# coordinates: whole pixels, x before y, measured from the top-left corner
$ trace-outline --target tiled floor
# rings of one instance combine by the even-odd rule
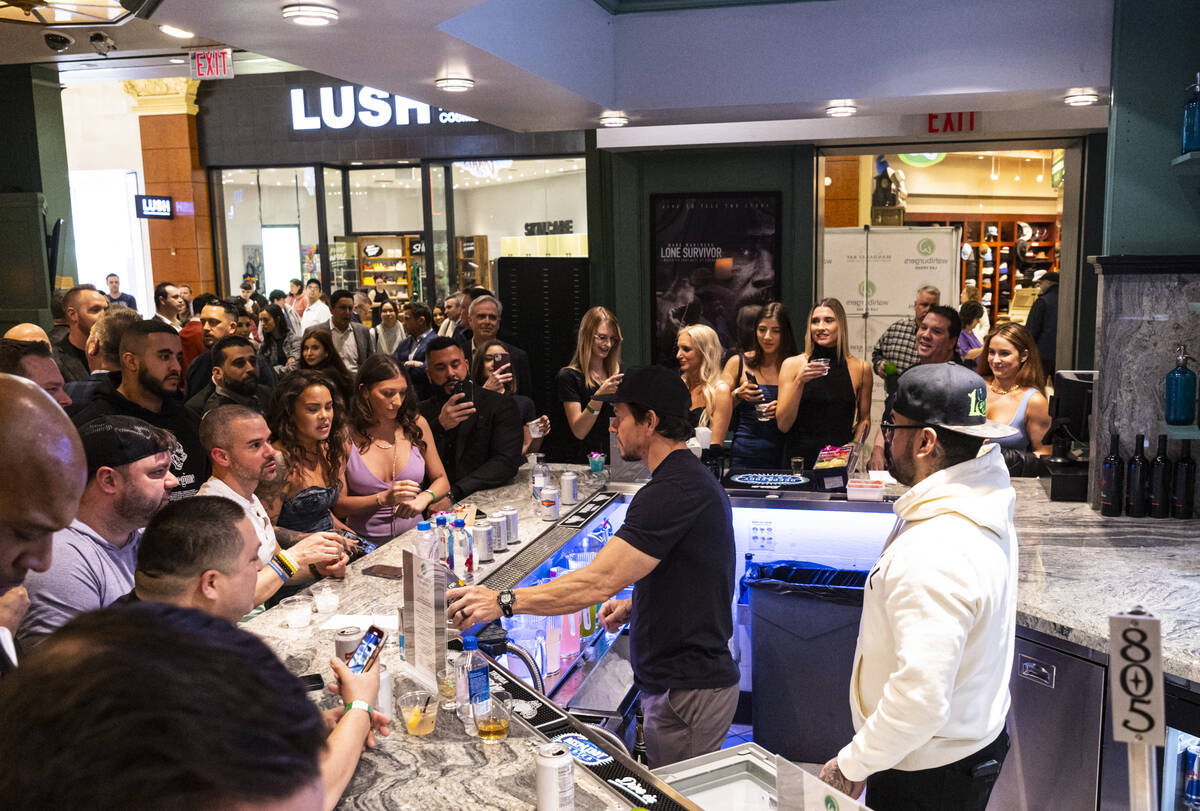
[[[751,725],[733,724],[730,728],[723,745],[722,749],[733,747],[740,744],[753,741],[753,730]]]

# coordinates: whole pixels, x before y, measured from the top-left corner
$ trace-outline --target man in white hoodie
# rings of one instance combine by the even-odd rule
[[[1014,647],[1018,549],[1013,523],[1014,495],[999,447],[982,442],[1010,435],[1014,429],[986,419],[986,386],[982,378],[956,363],[913,366],[900,379],[891,422],[883,424],[889,471],[911,489],[894,505],[899,521],[868,577],[850,687],[850,701],[856,736],[820,771],[822,780],[857,798],[866,787],[869,806],[878,811],[983,811],[1010,744],[1004,725],[1010,702],[1008,684]]]

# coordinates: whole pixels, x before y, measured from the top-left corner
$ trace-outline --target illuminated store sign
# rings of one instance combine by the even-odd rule
[[[476,118],[438,108],[404,97],[373,88],[344,85],[338,87],[319,87],[316,100],[311,98],[305,88],[294,88],[290,90],[292,130],[345,129],[358,122],[367,127],[376,128],[387,126],[429,125],[437,110],[437,121],[443,124],[452,124],[478,122]]]
[[[135,209],[137,218],[164,219],[173,219],[172,198],[167,196],[135,195]]]

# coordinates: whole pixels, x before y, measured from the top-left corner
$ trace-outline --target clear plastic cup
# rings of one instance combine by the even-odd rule
[[[290,628],[301,628],[309,626],[312,620],[313,606],[313,600],[309,596],[296,595],[281,600],[279,605],[283,611],[283,620],[285,625]]]
[[[492,691],[488,697],[479,697],[472,701],[471,707],[477,733],[484,744],[502,743],[508,737],[511,721],[511,697],[505,691]]]
[[[336,585],[327,580],[322,580],[313,586],[311,591],[316,610],[319,614],[335,613],[340,603],[340,583]]]
[[[450,667],[437,672],[437,683],[441,709],[453,711],[457,709],[457,671],[455,667]]]
[[[423,736],[431,733],[435,730],[439,706],[438,697],[426,691],[411,691],[402,695],[400,699],[400,710],[407,732],[414,736]]]

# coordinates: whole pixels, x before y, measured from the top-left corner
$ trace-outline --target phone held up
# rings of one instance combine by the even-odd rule
[[[371,625],[368,629],[349,660],[348,667],[351,672],[361,673],[370,668],[377,658],[387,637],[386,632],[377,626]]]
[[[451,390],[451,397],[455,394],[463,394],[462,400],[458,400],[459,404],[468,403],[473,403],[473,395],[474,383],[469,379],[463,379],[455,382]]]
[[[502,352],[493,354],[493,369],[497,371],[506,366],[511,366],[511,355],[507,352]],[[511,374],[511,369],[508,370]]]

